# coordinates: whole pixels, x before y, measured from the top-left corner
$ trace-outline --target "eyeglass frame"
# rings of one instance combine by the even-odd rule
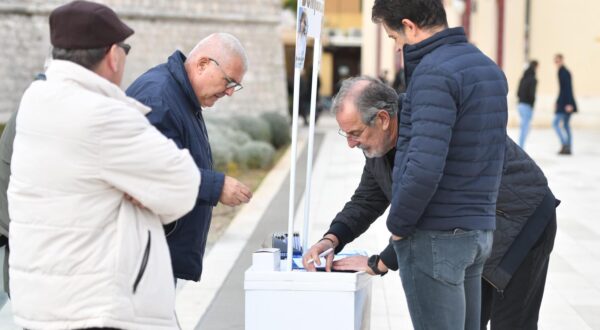
[[[124,53],[125,51],[126,56],[128,55],[132,47],[128,44],[124,42],[118,42],[120,43],[116,43],[115,45],[122,49],[123,49]],[[105,52],[107,53],[111,50],[112,46],[112,45],[108,47],[107,47]]]
[[[357,141],[362,135],[367,128],[371,127],[374,122],[374,121],[381,110],[380,110],[373,114],[370,118],[365,125],[365,126],[359,133],[355,133],[349,134],[341,129],[340,127],[338,130],[338,134],[343,137],[347,139],[350,139],[354,141]]]
[[[227,83],[225,87],[227,88],[225,89],[229,89],[233,88],[234,92],[237,92],[244,88],[243,87],[240,83],[239,83],[227,75],[220,65],[219,62],[212,58],[207,59],[215,63],[223,75],[225,77],[223,77]]]
[[[126,55],[128,55],[131,49],[131,45],[128,44],[124,42],[120,42],[116,45],[123,49]]]

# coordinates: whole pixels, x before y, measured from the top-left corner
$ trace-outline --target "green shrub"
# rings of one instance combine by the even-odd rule
[[[206,124],[209,125],[214,125],[218,127],[225,127],[238,129],[236,123],[232,121],[230,117],[227,116],[210,113],[206,114],[208,115],[204,115],[204,119]]]
[[[271,112],[267,113],[263,113],[260,117],[266,121],[269,125],[271,130],[271,144],[277,149],[287,145],[291,142],[290,126],[287,118],[279,113],[275,112]]]
[[[251,141],[240,147],[236,155],[235,160],[241,166],[245,168],[254,169],[263,169],[267,167],[272,164],[275,154],[275,150],[272,145],[266,142],[260,141]]]
[[[234,146],[227,142],[222,143],[211,143],[212,155],[214,168],[219,171],[224,172],[227,170],[231,163],[234,159],[236,150]]]
[[[235,123],[240,130],[245,132],[250,135],[251,139],[258,141],[271,142],[271,129],[269,124],[264,120],[258,117],[254,117],[245,115],[231,117],[231,121]]]
[[[206,126],[208,133],[212,152],[213,164],[214,168],[220,171],[225,171],[227,168],[229,163],[232,162],[235,156],[236,148],[235,144],[231,142],[227,136],[223,133],[223,129],[215,124],[210,123],[206,121]]]

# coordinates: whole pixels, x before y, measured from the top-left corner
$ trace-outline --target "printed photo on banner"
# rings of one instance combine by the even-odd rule
[[[296,43],[295,68],[303,68],[305,58],[307,41],[308,29],[308,18],[304,7],[300,7],[298,11],[297,34]]]
[[[323,12],[323,6],[322,1],[309,1],[307,3],[308,7],[303,5],[298,8],[296,38],[295,67],[299,69],[303,68],[306,54],[307,40],[308,37],[316,38],[320,36],[321,32]]]

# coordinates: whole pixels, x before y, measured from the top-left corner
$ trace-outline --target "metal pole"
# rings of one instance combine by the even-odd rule
[[[303,252],[306,252],[308,248],[308,238],[310,213],[312,176],[313,156],[314,140],[314,136],[316,116],[316,100],[318,84],[318,77],[320,69],[321,47],[320,36],[314,39],[313,60],[312,76],[311,97],[310,120],[308,139],[308,144],[305,191],[304,218],[302,240],[302,244]]]

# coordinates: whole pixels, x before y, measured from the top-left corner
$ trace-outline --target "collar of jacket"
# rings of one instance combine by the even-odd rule
[[[192,87],[191,83],[185,70],[184,64],[186,57],[181,51],[177,50],[168,58],[167,67],[170,72],[173,76],[182,90],[185,94],[188,100],[193,106],[193,111],[195,115],[199,115],[202,110],[201,106]]]
[[[135,108],[144,115],[149,113],[151,109],[134,99],[127,96],[123,90],[118,86],[93,72],[73,62],[64,60],[52,60],[45,74],[48,82],[57,81],[70,81],[89,91],[123,102],[129,106]]]
[[[447,28],[418,43],[410,45],[406,44],[403,48],[406,85],[408,85],[413,72],[424,57],[439,47],[447,44],[466,43],[468,42],[463,27],[458,27],[456,28]]]

